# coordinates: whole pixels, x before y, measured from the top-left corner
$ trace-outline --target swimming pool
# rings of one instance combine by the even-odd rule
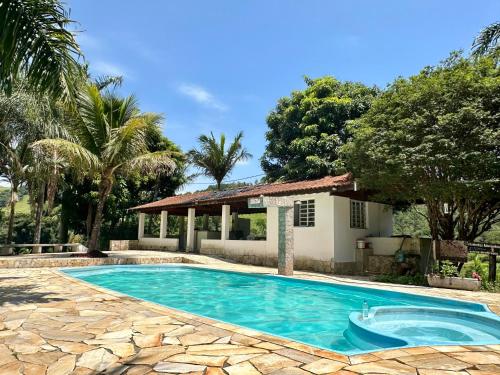
[[[419,345],[418,341],[407,342],[396,337],[377,336],[376,327],[363,327],[359,324],[361,311],[365,300],[370,308],[390,306],[432,308],[467,312],[469,316],[485,317],[493,329],[500,329],[500,319],[482,304],[408,294],[361,287],[327,283],[268,275],[248,274],[177,265],[152,266],[148,265],[106,266],[64,269],[65,273],[79,279],[135,297],[192,313],[265,332],[308,344],[348,354],[354,354],[384,348]],[[472,338],[465,344],[491,344],[500,343],[500,332],[494,334],[477,342]],[[463,343],[455,339],[454,344]]]

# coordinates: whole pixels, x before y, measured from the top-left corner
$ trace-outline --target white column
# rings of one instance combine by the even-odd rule
[[[231,222],[230,207],[229,205],[222,205],[222,209],[221,228],[221,240],[228,240],[229,238],[229,234],[231,226]]]
[[[138,217],[139,221],[138,222],[138,238],[139,240],[143,238],[144,236],[144,231],[145,217],[145,213],[140,212]]]
[[[186,252],[193,252],[195,249],[195,208],[188,208],[187,229],[187,235]]]
[[[167,229],[168,215],[168,211],[161,211],[160,226],[160,236],[158,236],[162,239],[167,237]]]
[[[186,246],[185,239],[185,220],[184,216],[178,216],[179,230],[179,250],[185,250],[185,244]]]

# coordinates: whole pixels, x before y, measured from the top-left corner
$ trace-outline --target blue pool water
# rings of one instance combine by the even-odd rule
[[[408,307],[426,307],[468,312],[470,316],[486,316],[496,318],[484,305],[480,304],[358,287],[266,275],[246,274],[175,265],[149,266],[102,266],[62,270],[67,274],[94,284],[138,298],[215,319],[277,335],[308,344],[348,354],[358,353],[383,348],[420,344],[412,340],[407,343],[393,338],[369,340],[373,334],[359,327],[353,329],[349,319],[361,311],[363,302],[367,301],[369,307],[385,306]],[[500,332],[498,337],[491,336],[488,343],[500,342]],[[492,324],[500,324],[499,319]],[[466,344],[475,344],[473,340]],[[411,327],[405,327],[411,332]]]

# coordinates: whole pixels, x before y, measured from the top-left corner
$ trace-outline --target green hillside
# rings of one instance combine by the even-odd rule
[[[26,214],[30,214],[29,198],[28,194],[24,194],[21,199],[17,202],[16,207],[16,213]],[[2,211],[6,214],[8,214],[8,209],[6,206],[8,203],[9,197],[9,193],[10,189],[8,187],[4,187],[0,186],[0,203]]]

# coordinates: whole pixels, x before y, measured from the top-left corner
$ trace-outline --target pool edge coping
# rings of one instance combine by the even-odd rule
[[[351,364],[350,357],[351,357],[401,349],[421,348],[446,347],[451,344],[420,345],[395,347],[372,350],[364,350],[359,353],[346,354],[326,348],[320,346],[316,346],[306,343],[263,331],[259,331],[254,329],[199,315],[179,309],[166,306],[93,284],[84,280],[69,275],[63,272],[61,268],[50,268],[48,271],[69,281],[77,283],[102,293],[108,294],[118,298],[128,298],[159,312],[181,317],[185,319],[192,320],[219,328],[228,330],[235,333],[269,342],[323,358],[340,361]],[[207,268],[216,271],[230,272],[244,274],[251,274],[251,272],[224,270],[217,270],[206,264],[167,263],[162,265],[171,266],[176,265],[178,266],[196,268]],[[347,285],[333,282],[302,279],[296,279],[302,281],[311,281],[326,284],[330,284]],[[484,305],[489,313],[500,316],[488,308],[488,304],[468,301],[467,302]],[[96,267],[102,267],[98,264],[97,266],[63,267],[70,269]],[[484,346],[485,344],[470,345],[468,344],[457,344],[457,346]],[[160,266],[163,264],[142,264],[138,266]],[[433,298],[449,299],[453,301],[462,301],[458,299],[435,297]],[[267,273],[262,273],[259,275],[276,276],[280,276]],[[405,294],[411,294],[413,293],[395,292]],[[104,265],[107,266],[121,266],[119,265]],[[340,359],[339,357],[347,359],[347,361]],[[384,289],[372,288],[379,290]]]

